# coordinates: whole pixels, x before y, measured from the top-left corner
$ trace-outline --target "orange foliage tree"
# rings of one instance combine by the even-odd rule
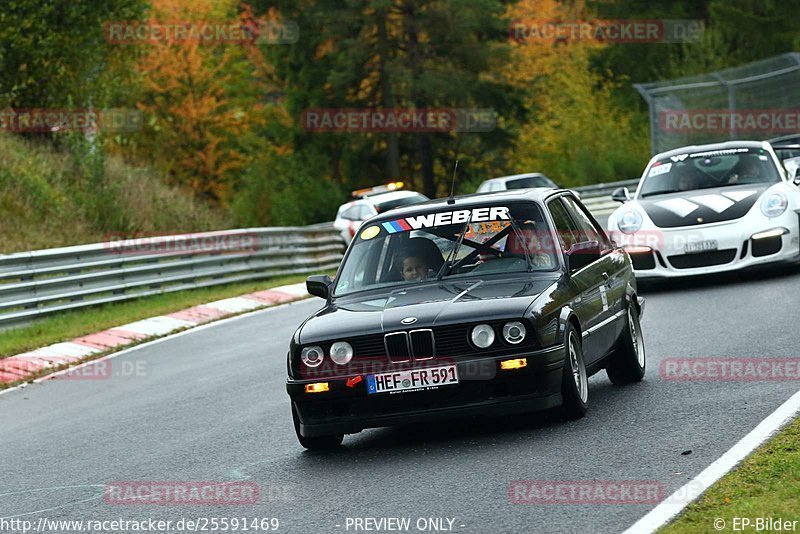
[[[254,127],[262,121],[262,107],[258,101],[258,76],[252,72],[260,67],[251,61],[254,43],[245,39],[238,42],[231,38],[201,39],[176,39],[175,32],[163,32],[162,38],[152,40],[145,45],[138,66],[142,78],[143,88],[138,104],[145,117],[145,127],[140,143],[141,153],[151,155],[156,165],[166,171],[172,182],[191,188],[200,196],[220,204],[225,204],[236,176],[248,163],[246,140]],[[247,10],[240,13],[234,0],[193,0],[190,6],[182,0],[154,0],[151,24],[189,23],[191,28],[198,28],[205,24],[234,27]]]
[[[634,111],[619,108],[612,95],[615,84],[628,82],[612,73],[597,73],[590,69],[591,54],[606,45],[595,39],[578,38],[550,39],[542,30],[544,22],[572,23],[590,21],[594,18],[581,0],[566,3],[555,0],[522,0],[509,8],[508,17],[512,22],[510,33],[514,49],[511,61],[501,75],[510,83],[528,92],[527,107],[530,113],[529,123],[522,125],[513,160],[517,165],[516,172],[544,172],[562,185],[570,186],[633,178],[648,159],[648,138]],[[520,24],[521,32],[515,33],[515,24]]]

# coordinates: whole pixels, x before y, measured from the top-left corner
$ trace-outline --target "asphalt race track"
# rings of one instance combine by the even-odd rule
[[[673,382],[659,378],[659,360],[670,357],[797,357],[800,274],[797,269],[768,275],[732,276],[713,282],[707,279],[649,287],[643,324],[649,364],[644,383],[622,388],[613,387],[603,372],[590,381],[590,412],[579,422],[564,422],[554,413],[490,420],[472,420],[366,431],[346,437],[343,449],[328,453],[306,453],[295,440],[285,388],[285,355],[289,337],[301,320],[320,306],[316,299],[253,314],[131,351],[113,360],[115,366],[135,368],[139,371],[105,379],[51,380],[0,396],[0,517],[67,519],[171,519],[208,517],[279,518],[279,532],[346,532],[347,517],[410,517],[413,525],[417,518],[455,518],[452,532],[620,532],[654,506],[650,504],[581,505],[575,504],[518,505],[509,503],[508,488],[513,480],[626,480],[659,481],[668,495],[708,466],[797,390],[798,381]],[[235,481],[256,481],[261,491],[257,505],[224,506],[176,505],[117,505],[103,502],[103,485],[117,481]]]

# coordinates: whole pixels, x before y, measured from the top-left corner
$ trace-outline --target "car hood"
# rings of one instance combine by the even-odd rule
[[[345,300],[341,298],[322,309],[304,323],[299,332],[299,341],[304,344],[340,338],[345,338],[408,329],[431,327],[449,324],[485,321],[501,318],[521,317],[536,297],[556,281],[556,277],[534,279],[493,281],[477,279],[458,281],[445,281],[396,289],[378,296]],[[417,318],[413,323],[404,325],[401,321],[409,317]]]
[[[774,184],[748,184],[737,186],[731,186],[655,196],[636,200],[657,227],[666,228],[689,226],[727,221],[738,219],[746,215],[767,189]]]

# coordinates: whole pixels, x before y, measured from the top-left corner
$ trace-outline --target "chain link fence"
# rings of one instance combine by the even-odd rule
[[[800,53],[788,53],[759,61],[698,76],[634,85],[649,105],[651,141],[651,152],[655,154],[682,146],[738,139],[762,139],[800,132]]]

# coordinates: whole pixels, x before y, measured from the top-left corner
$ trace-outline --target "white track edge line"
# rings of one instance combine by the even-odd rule
[[[690,481],[624,531],[623,534],[632,534],[651,533],[664,526],[693,502],[710,489],[712,485],[728,473],[756,449],[790,422],[800,411],[800,391],[797,391],[787,400],[719,458]],[[696,492],[698,486],[704,490]]]
[[[198,331],[213,327],[254,315],[264,313],[270,312],[277,309],[292,306],[311,299],[303,298],[290,302],[284,303],[246,312],[230,317],[224,318],[204,324],[188,328],[175,333],[165,335],[149,341],[118,351],[96,359],[90,360],[54,373],[48,374],[32,381],[34,382],[26,382],[11,388],[0,390],[0,396],[56,377],[94,363],[110,359],[144,348],[182,336],[194,333]]]

